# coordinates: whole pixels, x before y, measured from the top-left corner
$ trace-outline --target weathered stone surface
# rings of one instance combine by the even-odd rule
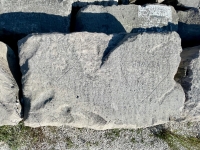
[[[16,125],[21,119],[20,117],[21,109],[18,97],[18,92],[19,90],[16,82],[14,78],[12,73],[15,73],[15,69],[17,64],[16,57],[13,51],[7,46],[4,43],[0,42],[0,115],[0,126],[5,125]]]
[[[183,118],[189,121],[200,121],[200,59],[199,55],[200,51],[200,46],[196,46],[196,47],[185,48],[181,54],[181,59],[182,57],[181,63],[179,68],[179,72],[182,77],[180,79],[181,85],[183,86],[186,96],[186,100],[184,109],[183,113],[185,114],[182,116],[186,118]]]
[[[200,5],[200,0],[178,0],[178,3],[184,5],[182,6],[190,7],[194,7],[198,8]]]
[[[76,24],[75,31],[80,31],[97,32],[109,34],[115,33],[126,32],[133,32],[154,31],[177,31],[178,17],[173,7],[162,5],[147,5],[143,7],[142,6],[134,5],[123,5],[107,7],[97,6],[92,5],[81,9],[78,13],[76,19]]]
[[[191,9],[187,11],[178,11],[179,20],[178,27],[178,32],[182,40],[182,43],[183,47],[187,47],[196,46],[200,44],[199,41],[200,43],[200,13],[198,9]]]
[[[141,34],[126,34],[109,35],[83,32],[64,35],[62,34],[48,34],[34,35],[25,38],[18,42],[21,71],[23,75],[22,81],[25,106],[25,125],[35,127],[52,125],[50,126],[68,125],[78,127],[87,127],[96,129],[123,128],[136,128],[149,126],[164,123],[179,116],[184,102],[184,93],[181,87],[174,80],[174,76],[180,62],[180,55],[181,49],[179,36],[176,32],[166,34],[156,33],[149,34],[145,33]]]

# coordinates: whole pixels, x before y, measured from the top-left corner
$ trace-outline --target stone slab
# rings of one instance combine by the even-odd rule
[[[165,123],[178,117],[181,113],[185,97],[181,86],[174,81],[174,77],[180,62],[180,53],[182,50],[179,37],[176,32],[163,34],[159,33],[127,34],[121,34],[111,35],[83,32],[70,34],[39,34],[31,35],[19,41],[19,56],[22,75],[23,97],[25,104],[25,125],[33,127],[44,126],[54,126],[69,125],[75,127],[86,127],[101,130],[115,128],[140,128]]]
[[[14,125],[19,124],[17,123],[23,119],[20,118],[21,114],[21,107],[19,101],[18,95],[19,89],[17,84],[14,78],[15,69],[17,64],[17,59],[13,51],[8,46],[1,42],[0,43],[0,115],[0,126],[7,125]]]
[[[103,33],[109,34],[116,33],[126,32],[130,33],[149,31],[159,31],[157,32],[166,31],[177,31],[178,17],[173,7],[162,5],[157,5],[148,5],[144,6],[134,5],[127,5],[111,6],[107,6],[107,7],[91,5],[87,7],[81,9],[78,13],[76,17],[76,22],[75,31],[79,31],[77,32],[83,31]]]
[[[178,32],[182,40],[182,43],[183,47],[191,47],[196,46],[200,44],[200,13],[198,9],[191,9],[187,11],[178,11],[179,20],[178,27]]]

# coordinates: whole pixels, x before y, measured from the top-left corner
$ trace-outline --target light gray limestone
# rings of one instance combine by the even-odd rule
[[[178,11],[179,20],[178,27],[178,32],[182,40],[182,43],[183,47],[191,47],[195,45],[197,45],[196,46],[200,44],[199,42],[200,36],[200,13],[198,9],[191,9],[187,11]]]
[[[21,108],[18,97],[18,90],[19,92],[18,86],[14,78],[12,73],[15,73],[15,69],[17,65],[16,57],[13,51],[8,46],[1,42],[0,43],[0,126],[5,125],[15,125],[20,121],[21,121],[20,115],[21,111]]]
[[[146,127],[167,122],[180,116],[184,101],[184,93],[181,86],[174,81],[174,76],[180,62],[180,52],[182,51],[178,34],[174,32],[170,33],[165,33],[121,34],[111,35],[82,32],[70,34],[39,34],[31,35],[19,41],[19,54],[21,70],[22,74],[23,96],[25,104],[25,125],[33,127],[44,126],[53,126],[68,125],[76,127],[86,127],[96,129],[125,128],[135,128]]]
[[[178,0],[178,3],[184,5],[182,6],[190,7],[194,7],[198,8],[200,5],[200,0]]]
[[[78,13],[76,18],[76,22],[75,31],[80,31],[97,32],[109,34],[115,33],[126,32],[132,32],[155,31],[177,31],[178,17],[173,7],[162,5],[157,5],[159,4],[155,5],[148,5],[144,6],[134,5],[129,5],[109,6],[105,7],[92,5],[89,6],[81,9]]]
[[[180,79],[181,84],[183,87],[186,94],[186,100],[184,109],[183,114],[184,119],[188,121],[200,121],[200,56],[199,58],[200,50],[200,46],[196,46],[196,47],[185,48],[181,54],[181,58],[182,58],[179,70],[183,69],[182,74],[183,74],[181,80]]]

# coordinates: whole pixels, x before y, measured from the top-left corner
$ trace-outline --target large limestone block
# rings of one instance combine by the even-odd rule
[[[183,113],[185,114],[183,116],[185,120],[190,121],[200,121],[200,56],[199,58],[200,50],[200,46],[196,46],[196,47],[185,48],[181,54],[181,59],[182,57],[181,63],[179,68],[180,74],[182,71],[182,76],[180,81],[184,89],[186,96],[186,100],[184,109]]]
[[[184,5],[182,6],[190,7],[194,7],[198,8],[200,5],[200,0],[178,0],[178,3]]]
[[[20,117],[21,109],[18,97],[18,90],[19,92],[18,86],[13,76],[13,73],[15,73],[15,69],[17,64],[16,57],[13,51],[8,46],[1,42],[0,43],[0,126],[5,125],[16,125],[21,119]]]
[[[87,127],[95,129],[126,128],[137,128],[150,126],[167,122],[178,117],[182,109],[184,101],[184,93],[181,86],[174,81],[174,77],[180,62],[180,56],[181,48],[180,39],[177,33],[172,33],[132,34],[124,35],[126,34],[109,35],[83,32],[70,34],[42,34],[29,36],[19,41],[19,51],[20,63],[22,75],[23,95],[25,103],[25,125],[33,127],[44,126],[53,126],[68,125],[76,127]]]
[[[32,1],[26,0],[1,0],[0,3],[0,35],[5,34],[9,34],[26,35],[32,33],[36,33],[40,32],[44,33],[51,32],[69,32],[70,18],[71,9],[72,1],[68,0],[62,0],[64,1],[56,0],[36,0]]]
[[[179,20],[178,27],[178,32],[182,40],[182,43],[183,47],[187,47],[196,46],[200,44],[199,41],[200,43],[200,13],[198,9],[191,9],[187,11],[178,11]]]
[[[134,5],[130,5],[108,6],[106,7],[91,5],[89,6],[81,9],[78,13],[76,18],[76,22],[75,31],[81,31],[96,32],[110,34],[114,33],[127,32],[133,32],[154,31],[177,31],[178,17],[173,7],[162,5],[148,5],[144,6]]]

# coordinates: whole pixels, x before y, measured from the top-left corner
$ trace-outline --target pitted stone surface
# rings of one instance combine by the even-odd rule
[[[200,46],[196,46],[196,47],[185,48],[181,54],[181,59],[182,57],[181,63],[179,69],[180,71],[180,69],[184,70],[183,74],[184,74],[182,78],[181,79],[181,83],[183,87],[186,94],[186,101],[184,109],[184,116],[187,121],[200,121],[200,60],[199,56],[200,50]]]
[[[95,129],[126,128],[137,128],[150,126],[167,122],[172,119],[179,117],[184,101],[184,93],[181,87],[174,80],[174,76],[180,62],[180,55],[181,49],[179,36],[175,32],[166,34],[156,33],[149,34],[145,33],[141,34],[123,34],[109,35],[83,32],[64,35],[62,34],[45,34],[29,36],[19,41],[19,54],[21,70],[23,76],[22,80],[25,105],[25,125],[34,127],[43,126],[53,126],[68,125],[76,127],[87,127]]]
[[[179,20],[178,27],[178,32],[182,40],[182,43],[183,47],[190,47],[199,45],[200,33],[200,13],[198,9],[191,9],[187,11],[178,11]]]
[[[124,32],[133,32],[154,31],[177,31],[178,17],[173,7],[162,5],[147,5],[145,6],[131,5],[107,6],[109,7],[96,6],[92,5],[85,8],[82,8],[78,13],[76,19],[76,24],[75,31],[101,32],[104,33],[108,34]]]
[[[19,92],[18,86],[14,78],[12,73],[15,73],[15,69],[17,64],[16,57],[13,51],[8,46],[1,42],[0,43],[0,115],[1,113],[0,120],[0,126],[5,125],[16,125],[21,120],[20,116],[21,108],[18,97],[18,90]]]

